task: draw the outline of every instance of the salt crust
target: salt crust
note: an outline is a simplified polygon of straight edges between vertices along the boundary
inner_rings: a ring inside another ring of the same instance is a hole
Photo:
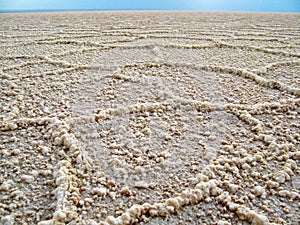
[[[155,112],[164,112],[181,105],[188,105],[200,112],[224,111],[235,115],[253,129],[254,138],[264,143],[270,151],[274,151],[276,159],[284,165],[277,171],[261,178],[265,181],[265,187],[258,184],[252,186],[252,194],[264,200],[271,192],[284,199],[299,200],[300,196],[296,190],[286,190],[282,187],[286,181],[290,181],[297,173],[297,162],[300,158],[299,151],[295,151],[292,143],[278,143],[274,135],[267,130],[264,123],[256,116],[275,111],[283,113],[298,109],[299,103],[300,89],[276,80],[264,78],[264,74],[275,68],[285,66],[299,66],[300,62],[294,59],[300,58],[300,54],[291,52],[249,45],[230,44],[225,41],[205,37],[200,40],[206,40],[212,43],[207,45],[183,44],[150,44],[134,46],[125,44],[103,44],[91,41],[67,40],[43,40],[38,42],[42,44],[54,45],[59,44],[72,44],[89,48],[52,54],[48,56],[36,55],[1,55],[0,60],[24,59],[29,61],[17,65],[1,67],[2,73],[3,84],[13,90],[18,88],[18,81],[33,77],[54,76],[61,74],[92,69],[100,69],[117,70],[109,77],[127,82],[136,81],[134,77],[119,73],[119,68],[128,68],[137,67],[142,69],[146,67],[153,67],[160,68],[161,66],[190,68],[200,71],[208,71],[216,73],[224,73],[245,78],[261,86],[293,95],[294,99],[254,104],[225,104],[188,100],[179,98],[156,103],[139,103],[117,108],[98,109],[96,114],[64,119],[65,116],[33,118],[19,118],[20,110],[16,106],[0,123],[1,132],[12,131],[38,126],[46,127],[52,143],[62,149],[59,153],[64,159],[59,162],[55,166],[53,174],[55,186],[54,195],[56,200],[55,204],[56,208],[52,220],[42,221],[38,225],[59,224],[76,224],[78,218],[77,205],[81,204],[80,181],[78,177],[83,175],[90,170],[92,162],[85,150],[72,132],[70,127],[78,120],[93,123],[117,116],[142,112],[148,114]],[[246,173],[255,164],[267,165],[265,154],[257,153],[256,154],[226,159],[220,159],[204,168],[198,177],[198,183],[192,188],[185,189],[160,203],[134,205],[126,210],[118,217],[109,216],[101,224],[132,224],[138,221],[143,215],[148,214],[152,217],[165,216],[175,213],[187,205],[192,205],[207,201],[213,198],[236,214],[239,219],[247,221],[252,224],[269,224],[268,218],[264,215],[234,201],[232,196],[244,188],[239,184],[214,179],[215,174],[233,173],[237,170],[242,170]],[[251,70],[227,66],[205,65],[190,63],[167,62],[161,63],[147,63],[109,66],[84,64],[80,65],[73,64],[66,61],[52,59],[56,57],[101,50],[106,51],[114,49],[151,49],[159,57],[163,57],[160,48],[179,49],[213,49],[218,48],[239,49],[289,57],[293,59],[270,63],[258,69]],[[17,77],[9,75],[10,71],[22,67],[38,65],[40,62],[63,67],[57,70],[31,74],[24,74]],[[105,188],[96,188],[92,190],[92,194],[104,198],[111,193]],[[14,184],[10,179],[0,184],[0,193],[8,192]],[[20,178],[27,184],[33,183],[37,176],[33,173],[24,175]],[[10,214],[0,219],[2,224],[13,224],[15,219]],[[132,193],[129,187],[125,187],[120,191],[124,195],[131,195]],[[150,34],[131,39],[161,38]],[[224,149],[229,152],[234,152],[234,145],[227,145]],[[18,95],[15,91],[7,91],[5,95],[9,97]],[[20,150],[14,149],[11,153],[16,156],[20,154]],[[249,175],[256,178],[261,174],[255,171]],[[80,222],[89,224],[99,224],[92,220]],[[32,41],[27,43],[19,43],[20,46],[29,45],[36,43]],[[18,97],[18,101],[23,101],[25,93]],[[220,220],[217,224],[229,224],[225,221]],[[150,134],[150,130],[144,130],[145,134]],[[112,180],[111,183],[112,187],[116,185]],[[143,171],[138,167],[136,171]],[[15,192],[17,196],[22,192]],[[85,198],[87,202],[93,200]],[[186,36],[185,39],[194,39]],[[43,172],[46,177],[48,172]],[[119,146],[111,146],[112,149]]]

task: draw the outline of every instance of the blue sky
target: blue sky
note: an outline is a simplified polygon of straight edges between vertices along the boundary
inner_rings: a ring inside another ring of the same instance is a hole
[[[26,10],[49,9],[72,9],[76,10],[89,9],[103,9],[107,10],[126,9],[165,10],[202,10],[225,11],[259,11],[282,12],[300,12],[300,0],[0,0],[0,10]]]

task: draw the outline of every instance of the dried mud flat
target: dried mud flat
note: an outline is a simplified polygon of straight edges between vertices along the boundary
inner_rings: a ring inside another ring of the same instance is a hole
[[[17,14],[0,14],[0,66],[1,72],[0,107],[0,224],[203,224],[298,224],[300,216],[299,123],[300,69],[300,14],[177,12],[124,12],[35,13]]]

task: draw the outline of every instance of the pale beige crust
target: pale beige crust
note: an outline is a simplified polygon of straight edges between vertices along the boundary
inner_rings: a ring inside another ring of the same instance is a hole
[[[300,176],[300,144],[299,100],[300,92],[300,14],[152,11],[104,11],[100,12],[32,13],[0,14],[0,189],[0,224],[186,224],[299,224]]]

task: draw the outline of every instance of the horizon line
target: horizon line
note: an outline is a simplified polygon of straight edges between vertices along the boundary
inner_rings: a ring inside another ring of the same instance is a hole
[[[144,8],[138,9],[130,9],[132,8],[124,9],[74,9],[44,9],[39,9],[0,9],[0,13],[17,13],[44,12],[84,12],[84,11],[88,12],[95,11],[192,11],[213,12],[232,12],[259,13],[300,13],[300,11],[270,11],[258,10],[254,11],[248,10],[215,10],[195,9],[142,9]]]

